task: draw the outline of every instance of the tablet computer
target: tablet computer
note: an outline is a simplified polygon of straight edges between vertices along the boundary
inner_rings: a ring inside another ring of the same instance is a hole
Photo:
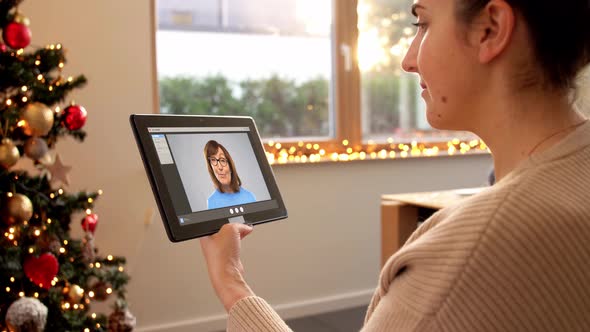
[[[216,233],[225,223],[236,222],[253,225],[286,218],[287,212],[266,155],[253,119],[248,117],[196,116],[174,115],[131,115],[130,120],[133,131],[156,202],[169,239],[174,242],[195,238]]]

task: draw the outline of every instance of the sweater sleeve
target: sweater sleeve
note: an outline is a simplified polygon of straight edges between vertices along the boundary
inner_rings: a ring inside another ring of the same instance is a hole
[[[290,332],[292,331],[264,299],[255,296],[251,296],[240,300],[232,306],[228,316],[227,329],[228,332]]]

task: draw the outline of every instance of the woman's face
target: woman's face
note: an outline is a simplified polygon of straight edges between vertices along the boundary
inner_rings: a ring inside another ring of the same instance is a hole
[[[210,163],[216,177],[219,182],[224,186],[229,186],[231,182],[231,172],[230,168],[229,163],[223,151],[219,147],[217,153],[214,155],[209,157]],[[212,163],[212,158],[217,159],[216,166],[214,159]]]
[[[417,33],[402,63],[402,67],[405,71],[417,73],[420,77],[420,84],[423,90],[421,95],[425,101],[427,119],[431,126],[440,129],[451,129],[470,130],[470,119],[474,114],[476,97],[478,90],[478,80],[483,79],[477,77],[477,53],[470,47],[462,27],[457,21],[455,14],[455,0],[417,0],[414,4],[414,9],[417,20]]]

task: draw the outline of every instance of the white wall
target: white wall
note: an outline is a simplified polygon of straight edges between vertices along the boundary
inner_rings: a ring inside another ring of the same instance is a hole
[[[73,165],[70,190],[102,188],[106,194],[98,201],[96,212],[101,216],[96,234],[100,252],[126,256],[132,280],[129,286],[129,301],[138,321],[138,331],[205,331],[223,328],[223,311],[208,283],[206,270],[197,241],[169,244],[158,216],[149,217],[155,206],[128,123],[128,114],[154,112],[152,50],[150,30],[150,0],[112,0],[90,1],[68,0],[37,1],[27,0],[20,8],[30,18],[34,45],[61,41],[68,50],[64,75],[86,74],[90,84],[72,96],[90,112],[86,128],[89,135],[83,145],[69,139],[60,141],[57,148],[66,164]],[[342,164],[291,165],[274,168],[290,214],[289,219],[259,226],[244,244],[244,261],[247,279],[257,293],[279,308],[285,318],[367,303],[378,276],[379,264],[379,196],[384,193],[429,190],[479,185],[484,183],[491,163],[489,156],[361,162]],[[154,221],[145,227],[145,219]]]

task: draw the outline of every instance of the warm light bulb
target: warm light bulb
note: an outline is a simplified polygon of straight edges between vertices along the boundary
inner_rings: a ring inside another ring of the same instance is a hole
[[[113,256],[112,255],[108,255],[107,258],[107,260],[112,261],[113,260]]]
[[[106,291],[107,294],[111,294],[113,292],[112,288],[107,288]]]

